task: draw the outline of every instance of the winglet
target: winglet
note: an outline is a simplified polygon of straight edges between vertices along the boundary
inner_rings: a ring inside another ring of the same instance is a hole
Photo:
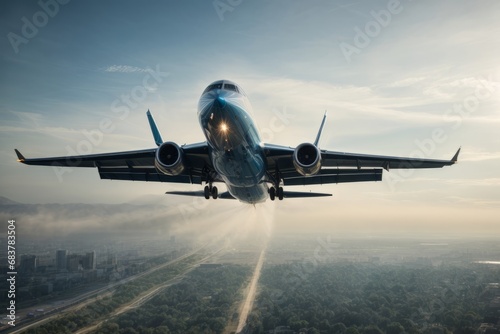
[[[319,143],[319,142],[322,132],[325,122],[327,116],[327,112],[325,109],[325,113],[322,121],[316,138],[314,144],[317,147]]]
[[[149,108],[147,112],[148,113],[146,113],[155,142],[157,146],[160,146],[163,142],[161,135],[151,114],[149,110]]]
[[[25,159],[25,158],[16,148],[15,151],[18,158],[18,162],[20,162],[24,163]]]
[[[458,157],[461,149],[461,146],[457,151],[453,157],[450,161],[450,162],[454,164],[458,161]]]

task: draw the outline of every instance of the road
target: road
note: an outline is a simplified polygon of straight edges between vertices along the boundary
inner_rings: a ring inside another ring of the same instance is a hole
[[[169,287],[180,282],[184,277],[186,275],[202,263],[221,252],[225,247],[221,247],[220,249],[198,261],[187,268],[184,272],[165,282],[158,286],[152,288],[144,292],[138,296],[128,303],[119,307],[111,313],[107,315],[105,319],[101,319],[98,321],[90,325],[75,332],[77,334],[84,334],[89,333],[95,330],[104,323],[111,319],[124,313],[130,310],[138,307],[142,305],[155,296],[156,294]]]
[[[49,312],[47,312],[37,318],[33,321],[27,320],[29,321],[16,321],[16,327],[1,332],[7,333],[19,333],[33,327],[39,326],[59,316],[60,314],[77,310],[85,306],[113,293],[113,291],[119,286],[131,282],[144,276],[152,273],[165,267],[176,263],[183,260],[188,257],[193,255],[205,248],[205,245],[168,262],[159,265],[144,272],[107,285],[101,288],[87,292],[74,298],[63,301],[55,308]]]

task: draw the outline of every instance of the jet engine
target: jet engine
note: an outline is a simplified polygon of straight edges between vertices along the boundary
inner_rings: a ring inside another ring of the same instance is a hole
[[[157,149],[156,153],[155,162],[155,166],[157,170],[164,174],[172,176],[178,175],[184,170],[183,155],[183,151],[178,145],[173,142],[165,142]]]
[[[293,163],[297,171],[301,174],[305,176],[309,176],[317,174],[321,168],[321,153],[319,149],[315,145],[308,143],[303,143],[296,147],[293,154]]]

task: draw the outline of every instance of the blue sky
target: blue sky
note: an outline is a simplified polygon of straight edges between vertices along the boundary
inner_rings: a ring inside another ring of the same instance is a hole
[[[398,226],[402,221],[423,230],[444,219],[443,229],[472,230],[487,234],[500,232],[497,218],[500,213],[500,114],[500,42],[499,3],[495,1],[310,1],[104,1],[70,1],[64,4],[41,0],[53,11],[49,16],[37,2],[13,1],[0,3],[1,58],[0,69],[0,136],[1,196],[25,203],[122,203],[143,196],[160,196],[165,199],[164,191],[174,189],[197,189],[196,186],[100,181],[96,170],[73,170],[59,176],[50,168],[24,166],[17,163],[13,149],[17,148],[28,157],[57,156],[84,149],[96,153],[154,147],[145,114],[147,108],[152,111],[164,137],[182,144],[204,140],[196,118],[197,101],[202,91],[210,82],[224,78],[238,82],[246,91],[253,106],[256,121],[271,142],[294,146],[314,138],[325,109],[329,114],[321,147],[339,151],[405,156],[414,155],[450,159],[458,147],[462,147],[459,164],[446,169],[415,171],[410,174],[384,173],[384,182],[327,186],[313,190],[334,192],[334,197],[315,201],[265,204],[276,206],[277,219],[291,222],[299,229],[303,220],[312,218],[320,229],[334,221],[357,227]],[[107,133],[97,134],[104,119],[112,122]],[[22,28],[27,22],[38,24],[36,33]],[[151,70],[162,73],[156,80],[147,77]],[[242,205],[237,203],[225,204],[219,202],[210,204],[222,207]],[[137,96],[128,106],[123,96]],[[121,107],[127,110],[126,118],[116,110]]]

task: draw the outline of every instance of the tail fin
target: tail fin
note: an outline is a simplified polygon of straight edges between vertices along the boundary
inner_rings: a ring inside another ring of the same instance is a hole
[[[160,146],[163,142],[161,135],[151,114],[149,110],[147,112],[147,116],[150,126],[155,142],[157,146]]]
[[[326,110],[322,121],[316,138],[314,144],[317,148],[319,143],[319,142],[322,132],[325,122],[327,116],[327,112]]]

